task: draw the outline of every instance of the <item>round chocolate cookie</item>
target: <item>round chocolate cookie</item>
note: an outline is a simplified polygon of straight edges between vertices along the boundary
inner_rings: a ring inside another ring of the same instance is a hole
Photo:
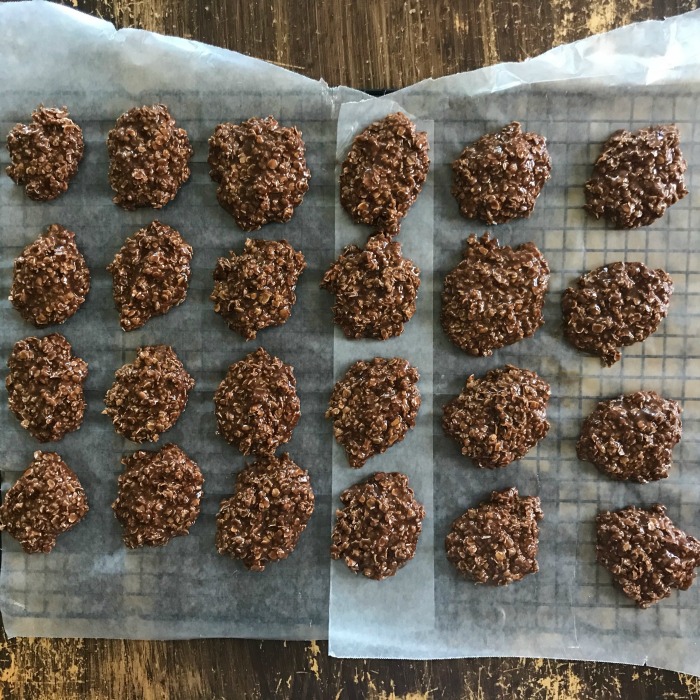
[[[217,198],[222,207],[231,214],[240,228],[246,231],[254,231],[271,222],[285,223],[290,220],[296,207],[300,205],[309,187],[310,172],[305,159],[305,145],[300,131],[294,127],[283,127],[271,116],[264,119],[254,117],[240,124],[224,123],[218,125],[209,141],[209,156],[210,174],[213,180],[218,183]]]
[[[262,347],[228,367],[227,375],[215,391],[214,399],[218,430],[225,440],[236,447],[245,455],[271,455],[278,447],[291,439],[293,431],[301,416],[299,399],[296,390],[296,381],[292,366],[271,355]]]
[[[332,534],[331,555],[333,559],[343,559],[350,570],[376,580],[381,580],[392,576],[414,557],[426,512],[424,508],[415,498],[406,475],[396,472],[391,473],[377,472],[364,481],[341,492],[340,499],[344,507],[336,511],[336,524]]]
[[[65,434],[77,430],[82,424],[86,405],[83,388],[88,372],[88,364],[82,359],[75,356],[68,340],[60,334],[54,333],[42,338],[29,337],[15,343],[8,361],[9,372],[6,381],[10,408],[25,429],[40,442],[53,442],[61,440]]]
[[[452,163],[453,177],[452,195],[456,198],[463,216],[469,219],[479,219],[488,224],[505,223],[513,219],[530,217],[545,182],[551,178],[551,160],[546,145],[546,139],[535,133],[522,131],[520,123],[513,122],[498,131],[484,135],[464,149],[459,158]]]
[[[576,448],[579,459],[591,462],[601,471],[618,480],[627,480],[642,483],[667,478],[671,465],[673,448],[682,437],[681,406],[675,401],[662,398],[654,392],[640,391],[599,403],[596,408],[584,421]]]
[[[480,239],[473,235],[468,238],[462,261],[445,278],[442,299],[441,323],[446,334],[454,344],[471,355],[490,356],[494,350],[531,336],[544,322],[542,311],[549,282],[549,265],[534,243],[525,243],[514,249],[508,246],[499,246],[498,241],[485,234]]]
[[[162,433],[170,429],[176,422],[186,407],[189,391],[195,386],[195,381],[187,372],[172,347],[164,345],[139,347],[134,361],[119,368],[115,374],[115,381],[106,394],[104,414],[109,416],[117,433],[136,443],[148,441],[156,442]]]
[[[31,464],[17,481],[5,494],[0,510],[0,531],[6,531],[21,544],[26,553],[49,553],[55,547],[57,537],[70,529],[83,519],[89,509],[85,492],[77,476],[56,453],[36,451]]]
[[[191,273],[190,264],[193,254],[192,248],[175,229],[155,220],[127,239],[107,269],[113,277],[113,295],[116,307],[120,314],[120,324],[123,330],[130,331],[142,327],[151,317],[165,314],[172,308],[185,300]]]
[[[507,585],[539,570],[537,559],[539,540],[538,521],[543,518],[539,497],[520,497],[515,487],[500,492],[494,491],[490,500],[468,510],[453,522],[445,543],[448,560],[463,574],[478,584]]]
[[[255,339],[258,331],[268,327],[283,325],[289,318],[296,299],[295,289],[299,278],[306,267],[306,262],[302,253],[296,250],[286,241],[271,241],[247,239],[242,254],[231,251],[229,258],[219,258],[214,271],[214,289],[210,298],[214,303],[214,310],[221,315],[231,329],[238,332],[247,340]]]
[[[669,596],[672,589],[687,590],[695,579],[695,569],[700,567],[700,541],[677,528],[666,514],[664,505],[656,504],[647,509],[631,506],[612,512],[600,512],[596,517],[597,533],[597,561],[610,572],[616,585],[641,608],[646,608]]]
[[[489,371],[481,380],[470,375],[461,394],[444,406],[442,423],[445,433],[459,443],[462,454],[468,457],[477,467],[490,469],[504,467],[521,458],[541,440],[545,437],[550,427],[546,417],[546,411],[551,392],[549,384],[539,377],[535,372],[510,365]]]
[[[199,515],[204,479],[198,466],[178,445],[166,444],[158,452],[138,451],[122,458],[122,463],[125,468],[118,478],[119,489],[117,498],[112,505],[116,517],[123,527],[123,541],[127,547],[133,549],[145,546],[163,546],[175,537],[187,534]]]
[[[603,365],[610,366],[621,359],[620,348],[641,342],[656,331],[660,323],[667,315],[671,296],[674,290],[672,279],[664,270],[647,268],[643,263],[616,262],[595,269],[578,278],[576,287],[565,289],[562,300],[562,307],[565,337],[575,348],[600,356]]]
[[[116,194],[113,198],[114,203],[129,211],[139,207],[149,207],[160,209],[174,199],[180,188],[190,177],[189,161],[193,153],[186,131],[178,127],[165,105],[157,104],[150,107],[146,106],[129,110],[118,118],[115,127],[108,133],[107,146],[110,159],[109,178],[111,186]]]
[[[285,452],[280,457],[272,456],[260,457],[237,474],[234,494],[222,501],[217,517],[216,547],[218,552],[240,560],[250,571],[263,571],[268,563],[285,559],[294,551],[314,509],[314,496],[308,472],[300,468]]]
[[[67,190],[71,179],[75,176],[84,152],[83,134],[81,128],[69,118],[69,114],[66,108],[47,108],[40,105],[32,114],[32,122],[28,124],[16,124],[8,135],[7,146],[10,156],[10,164],[5,171],[16,184],[24,186],[28,198],[39,201],[51,201]]]
[[[419,194],[427,177],[430,163],[428,154],[429,148],[426,132],[417,132],[415,124],[402,113],[397,112],[371,124],[355,138],[341,169],[340,180],[340,200],[343,207],[355,222],[370,225],[382,232],[397,234],[402,220]]]
[[[85,300],[90,288],[90,274],[84,258],[76,245],[74,233],[57,224],[53,224],[32,243],[26,247],[14,262],[13,279],[9,300],[24,319],[38,327],[63,323],[76,313]]]
[[[649,225],[662,216],[668,208],[688,194],[683,177],[687,166],[680,149],[679,131],[674,124],[644,128],[634,132],[621,129],[610,136],[595,164],[592,178],[585,184],[586,210],[598,219],[604,217],[620,230]]]
[[[384,452],[390,447],[404,439],[408,431],[414,427],[421,400],[417,385],[419,378],[418,370],[402,358],[386,358],[376,357],[369,361],[358,361],[349,368],[344,377],[335,384],[325,416],[332,420],[335,439],[345,450],[350,466],[354,468],[361,468],[369,458]]]
[[[324,275],[321,286],[337,297],[333,308],[334,320],[348,338],[366,338],[385,339],[401,335],[405,324],[415,314],[417,291],[420,285],[419,268],[410,260],[402,256],[401,244],[384,235],[375,235],[370,238],[363,250],[354,245],[347,246],[336,261]]]

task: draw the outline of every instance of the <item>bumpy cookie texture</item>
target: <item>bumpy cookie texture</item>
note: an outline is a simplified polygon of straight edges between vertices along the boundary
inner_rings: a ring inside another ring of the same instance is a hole
[[[71,179],[75,176],[84,152],[83,134],[81,128],[69,118],[69,114],[66,108],[47,108],[40,105],[32,114],[32,122],[28,124],[16,124],[8,135],[7,146],[10,156],[10,164],[5,171],[16,184],[24,186],[26,195],[36,201],[51,201],[67,190]]]
[[[116,307],[120,315],[120,326],[127,332],[141,327],[152,317],[165,314],[172,308],[185,300],[191,273],[190,264],[193,254],[192,248],[174,228],[155,221],[128,238],[107,269],[113,277],[113,294]]]
[[[305,145],[300,131],[294,127],[283,127],[271,116],[264,119],[254,118],[240,124],[225,123],[219,124],[209,142],[209,156],[210,174],[213,180],[218,183],[217,196],[219,203],[233,216],[240,228],[246,231],[254,231],[271,222],[285,223],[290,220],[296,207],[300,205],[309,187],[310,172],[305,159]]]
[[[417,291],[420,285],[420,270],[412,261],[402,256],[401,244],[384,235],[372,236],[363,249],[353,245],[346,247],[324,276],[320,286],[336,296],[336,301],[333,307],[334,319],[348,338],[364,338],[385,339],[401,335],[405,324],[415,314]]]
[[[366,129],[356,136],[341,169],[340,182],[340,203],[354,221],[372,226],[380,231],[395,234],[399,232],[401,221],[417,198],[427,177],[430,163],[427,133],[416,131],[415,124],[402,113],[394,113],[369,125]]]
[[[55,333],[42,338],[29,337],[15,343],[8,361],[9,373],[6,379],[6,385],[9,397],[9,407],[26,430],[41,442],[60,441],[67,433],[77,430],[82,424],[86,405],[83,388],[88,372],[88,364],[82,359],[75,356],[68,340],[60,334]]]
[[[186,406],[189,392],[195,385],[195,381],[188,373],[172,348],[165,345],[139,347],[134,361],[119,368],[115,374],[115,381],[105,396],[105,409],[103,413],[109,416],[117,433],[136,443],[148,441],[156,442],[162,433],[170,429],[176,422]]]
[[[565,290],[562,300],[562,307],[565,338],[579,350],[600,356],[603,365],[610,366],[621,359],[620,348],[641,342],[656,331],[660,323],[667,316],[671,296],[674,289],[672,279],[664,270],[647,268],[643,263],[617,262],[594,269],[579,278],[576,286]]]
[[[475,582],[500,586],[515,582],[539,570],[537,559],[539,540],[539,529],[538,522],[543,516],[538,497],[520,497],[516,488],[511,488],[501,492],[493,492],[490,500],[468,510],[453,522],[445,543],[448,560],[463,574]]]
[[[240,560],[250,571],[263,571],[267,564],[287,558],[294,551],[314,509],[314,495],[308,472],[300,468],[285,452],[280,456],[265,456],[241,470],[237,475],[234,495],[222,501],[217,517],[216,545],[218,552]]]
[[[672,461],[672,450],[682,436],[681,407],[676,401],[662,398],[654,392],[641,391],[599,403],[595,410],[585,419],[577,446],[577,452],[579,459],[591,462],[602,472],[618,480],[627,480],[642,483],[659,480],[668,476]]]
[[[145,546],[164,546],[173,538],[187,534],[199,515],[204,479],[198,466],[178,445],[168,444],[156,452],[138,451],[121,459],[125,468],[118,478],[118,497],[111,506],[123,529],[123,541],[127,547],[133,549]]]
[[[336,524],[332,534],[331,555],[333,559],[342,559],[351,570],[376,580],[381,580],[392,576],[414,557],[426,510],[415,498],[406,475],[398,472],[389,473],[377,472],[366,480],[341,492],[340,499],[345,507],[336,511]]]
[[[616,585],[641,608],[646,608],[669,596],[672,589],[687,590],[695,579],[695,569],[700,567],[700,541],[677,528],[666,514],[664,505],[656,504],[647,509],[632,506],[616,511],[599,513],[596,520],[597,528],[597,561],[610,572]]]
[[[70,529],[83,519],[89,509],[85,492],[77,476],[56,453],[36,451],[31,464],[18,480],[5,494],[0,511],[0,530],[5,531],[19,541],[26,553],[48,553],[55,547],[57,537]]]
[[[441,324],[445,332],[455,345],[472,355],[487,356],[497,349],[533,335],[544,322],[542,311],[549,282],[549,265],[534,243],[525,243],[514,249],[508,246],[499,246],[498,241],[485,234],[480,239],[473,235],[468,238],[462,262],[445,277],[442,298]]]
[[[161,208],[174,199],[180,188],[190,177],[189,161],[193,153],[186,131],[176,127],[176,123],[165,105],[159,104],[150,107],[146,106],[129,110],[118,118],[115,127],[108,133],[107,146],[110,159],[109,178],[114,193],[113,202],[127,210],[143,207]]]
[[[403,440],[409,430],[414,427],[421,400],[417,385],[419,378],[418,370],[402,358],[385,358],[377,357],[369,361],[358,361],[349,368],[344,377],[335,384],[325,416],[332,420],[335,439],[345,450],[350,466],[354,468],[361,468],[369,458],[384,452],[394,444]]]
[[[597,218],[606,218],[617,228],[626,229],[649,225],[662,216],[668,208],[688,194],[684,180],[684,174],[687,166],[680,149],[679,131],[675,125],[663,125],[641,129],[635,132],[620,130],[610,136],[596,162],[592,176],[585,186],[586,210]]]
[[[544,185],[551,175],[551,161],[546,145],[546,139],[535,133],[522,131],[520,123],[514,122],[493,133],[486,134],[465,148],[459,158],[452,163],[453,175],[452,195],[456,198],[463,216],[470,219],[479,219],[488,224],[504,223],[517,218],[529,217]]]
[[[62,323],[75,314],[85,300],[90,288],[90,274],[85,259],[76,245],[74,233],[57,224],[53,224],[32,243],[26,247],[14,262],[13,279],[9,300],[24,319],[38,327]]]
[[[299,399],[296,390],[296,382],[292,366],[271,355],[262,347],[229,367],[227,374],[216,390],[214,399],[218,430],[225,440],[236,447],[245,455],[271,455],[278,447],[291,439],[293,431],[301,416]]]
[[[214,290],[210,297],[214,304],[214,310],[222,316],[230,328],[239,333],[247,340],[255,339],[258,331],[271,326],[280,326],[288,320],[296,300],[296,285],[307,264],[302,253],[296,250],[286,241],[271,241],[247,239],[242,254],[231,251],[229,257],[218,259],[214,272]]]
[[[550,425],[546,418],[546,411],[551,392],[549,384],[539,377],[535,372],[509,365],[502,368],[491,370],[482,378],[478,379],[471,375],[460,395],[445,405],[443,412],[443,427],[446,433],[459,443],[463,455],[468,456],[477,467],[490,469],[504,467],[521,458],[547,435]]]

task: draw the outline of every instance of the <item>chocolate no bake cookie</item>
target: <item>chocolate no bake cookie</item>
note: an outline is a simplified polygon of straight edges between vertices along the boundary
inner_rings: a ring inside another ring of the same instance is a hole
[[[110,159],[109,170],[109,180],[114,193],[113,202],[129,211],[139,207],[149,207],[160,209],[174,199],[180,188],[190,177],[189,161],[193,153],[186,131],[176,127],[176,123],[165,105],[157,104],[150,107],[146,106],[129,110],[118,118],[115,127],[108,133],[107,146]]]
[[[218,431],[226,441],[235,446],[245,455],[271,455],[278,447],[291,439],[293,431],[301,416],[299,399],[296,390],[296,381],[292,366],[271,355],[262,347],[228,367],[227,375],[215,391],[214,400]]]
[[[379,472],[340,493],[340,499],[344,507],[336,511],[336,522],[332,535],[331,555],[333,559],[342,559],[353,572],[360,573],[372,579],[381,580],[392,576],[414,557],[426,512],[424,508],[415,498],[406,475],[398,472],[389,473]]]
[[[305,145],[300,131],[294,127],[283,127],[271,116],[264,119],[252,118],[240,124],[224,123],[218,125],[209,141],[209,156],[210,174],[213,180],[218,183],[217,198],[222,207],[231,214],[240,228],[246,231],[254,231],[271,222],[285,223],[290,220],[295,210],[301,203],[309,187],[310,174],[305,157]]]
[[[75,314],[85,300],[90,288],[90,274],[84,258],[76,245],[74,233],[57,224],[53,224],[32,243],[26,247],[14,262],[13,279],[9,300],[24,319],[38,327],[62,323]]]
[[[9,373],[6,380],[10,408],[25,429],[41,442],[60,441],[67,433],[77,430],[82,424],[86,405],[83,388],[88,372],[88,364],[82,359],[75,356],[68,340],[60,334],[54,333],[42,338],[29,337],[15,343],[8,361]]]
[[[10,156],[10,164],[5,171],[16,184],[23,186],[28,197],[37,201],[51,201],[67,190],[71,179],[75,176],[84,153],[84,144],[82,130],[70,117],[66,108],[47,108],[40,105],[32,114],[32,122],[28,124],[16,124],[8,135],[7,146]]]
[[[105,409],[103,413],[109,416],[117,433],[136,443],[148,441],[156,442],[162,433],[170,429],[176,422],[186,407],[189,391],[195,386],[195,381],[187,372],[172,347],[164,345],[139,347],[134,361],[119,368],[115,374],[115,381],[105,396]]]
[[[191,273],[190,264],[193,254],[192,248],[175,229],[158,221],[154,221],[128,238],[107,269],[113,277],[113,295],[116,307],[120,315],[120,324],[123,330],[128,331],[140,328],[153,316],[163,315],[185,300]]]
[[[325,416],[332,420],[335,440],[344,448],[351,468],[361,468],[371,456],[385,452],[388,448],[404,439],[408,431],[414,427],[421,400],[417,385],[419,378],[418,370],[404,359],[376,357],[369,361],[358,361],[349,368],[344,377],[335,384]]]
[[[516,488],[511,488],[501,492],[493,491],[490,500],[468,510],[453,522],[445,543],[448,560],[464,575],[477,583],[497,585],[507,585],[539,570],[537,559],[539,540],[539,529],[538,522],[543,516],[538,497],[520,497]]]
[[[687,590],[695,579],[695,569],[700,567],[700,541],[677,528],[666,514],[664,505],[656,504],[647,509],[630,506],[617,511],[599,513],[596,520],[597,530],[597,561],[610,572],[616,585],[641,608],[646,608],[669,596],[672,589]]]
[[[239,333],[247,340],[255,339],[258,331],[271,326],[280,326],[288,320],[296,300],[296,286],[299,278],[306,267],[306,262],[302,253],[295,250],[286,240],[274,241],[247,239],[241,254],[231,251],[228,258],[219,258],[214,271],[214,289],[210,298],[214,303],[214,310],[222,316],[230,328]]]
[[[279,456],[262,456],[237,474],[234,494],[222,501],[217,517],[216,547],[218,552],[240,560],[250,571],[263,571],[268,563],[285,559],[294,551],[314,509],[314,495],[308,472],[300,468],[286,453]]]
[[[198,465],[177,445],[167,444],[156,452],[140,450],[121,459],[125,469],[118,477],[118,496],[111,506],[123,529],[123,540],[126,546],[131,549],[147,546],[164,546],[174,537],[187,535],[199,514],[204,480]]]
[[[343,207],[355,222],[367,224],[382,232],[394,234],[399,232],[401,221],[417,198],[427,177],[430,163],[427,133],[417,131],[414,123],[402,113],[397,112],[373,123],[356,136],[341,169],[340,180],[340,200]]]
[[[678,127],[673,124],[644,128],[634,132],[619,130],[610,136],[595,164],[592,178],[585,184],[586,210],[598,219],[603,217],[610,221],[616,228],[627,229],[648,225],[664,215],[667,209],[688,194],[684,180],[687,165],[681,153]]]
[[[546,139],[535,133],[522,131],[520,123],[513,122],[498,131],[484,135],[464,149],[459,157],[452,163],[453,177],[452,195],[456,198],[462,215],[469,219],[479,219],[488,224],[504,223],[516,218],[529,217],[544,185],[551,175],[551,160],[546,145]]]
[[[49,553],[55,547],[57,537],[72,528],[84,518],[89,509],[85,492],[77,476],[56,453],[36,451],[32,462],[22,475],[5,494],[0,510],[0,531],[6,531],[21,544],[26,553]]]
[[[514,249],[509,246],[499,246],[498,241],[485,234],[480,239],[473,235],[468,238],[462,261],[445,278],[442,299],[441,323],[445,332],[455,345],[472,355],[487,356],[497,349],[533,335],[544,322],[542,311],[549,282],[549,265],[534,243],[525,243]]]
[[[521,458],[547,434],[550,425],[546,418],[546,411],[551,392],[549,384],[539,377],[535,372],[510,365],[489,371],[483,378],[469,377],[461,394],[444,406],[442,424],[447,435],[455,439],[460,445],[462,454],[468,457],[477,467],[490,469],[504,467]]]
[[[583,351],[600,356],[603,365],[610,366],[621,359],[620,348],[641,342],[656,331],[660,323],[667,315],[673,288],[672,278],[663,270],[647,268],[643,263],[616,262],[593,270],[578,278],[576,286],[565,290],[562,300],[562,307],[565,336],[572,345]]]
[[[591,462],[602,472],[618,480],[626,480],[644,483],[666,478],[671,467],[673,447],[679,442],[682,433],[681,408],[676,401],[665,399],[654,392],[640,391],[599,403],[594,411],[585,419],[577,445],[577,452],[579,459]]]
[[[420,285],[419,268],[410,260],[402,256],[401,244],[385,235],[372,236],[363,249],[353,245],[346,247],[324,276],[320,286],[337,297],[333,309],[335,323],[340,326],[346,337],[385,339],[401,335],[405,324],[415,314],[417,291]]]

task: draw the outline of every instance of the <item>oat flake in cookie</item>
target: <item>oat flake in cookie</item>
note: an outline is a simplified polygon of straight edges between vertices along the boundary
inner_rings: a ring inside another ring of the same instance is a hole
[[[360,468],[374,455],[383,453],[394,444],[403,440],[409,430],[414,427],[421,400],[417,385],[419,378],[418,370],[402,358],[385,358],[377,357],[369,361],[358,361],[349,368],[344,377],[335,384],[325,416],[332,420],[335,440],[344,448],[351,468]]]
[[[331,555],[333,559],[342,559],[351,570],[376,580],[381,580],[392,576],[414,557],[426,512],[424,508],[415,498],[406,475],[398,472],[389,473],[377,472],[366,480],[341,492],[340,499],[344,507],[336,511],[336,524],[332,534]]]
[[[53,224],[32,243],[26,247],[14,262],[13,279],[9,300],[24,319],[38,327],[62,323],[74,315],[84,302],[90,288],[90,274],[84,258],[76,245],[74,233],[57,224]]]
[[[131,549],[147,546],[163,546],[173,538],[187,534],[199,515],[204,479],[198,466],[178,445],[168,444],[156,452],[140,450],[121,459],[125,469],[118,477],[119,490],[117,498],[111,506],[123,529],[123,540],[126,546]]]
[[[84,518],[89,509],[85,492],[77,476],[56,453],[36,451],[31,464],[17,481],[5,494],[0,510],[0,530],[5,531],[19,541],[26,553],[49,553],[55,547],[57,537],[73,527]]]
[[[70,117],[66,108],[47,108],[40,105],[32,114],[32,122],[28,124],[16,124],[8,135],[7,146],[10,156],[10,164],[5,171],[16,184],[24,186],[28,198],[39,201],[51,201],[67,190],[71,179],[75,176],[84,152],[84,146],[82,130]]]
[[[363,250],[352,244],[345,248],[339,257],[323,277],[321,286],[336,296],[336,302],[333,307],[334,319],[348,338],[366,338],[385,339],[401,335],[405,324],[415,314],[417,291],[420,285],[419,268],[410,260],[402,256],[401,244],[385,235],[375,235],[369,239]]]
[[[153,316],[163,315],[185,300],[191,274],[190,263],[193,253],[192,247],[182,238],[178,231],[158,221],[154,221],[128,238],[107,269],[113,277],[113,294],[116,307],[120,314],[120,324],[123,330],[130,331],[141,327]]]
[[[309,187],[310,172],[305,159],[305,145],[300,131],[294,127],[283,127],[271,116],[264,119],[252,118],[241,124],[223,123],[218,125],[213,135],[209,140],[209,156],[210,174],[213,180],[218,183],[217,198],[222,207],[232,215],[241,229],[248,231],[254,231],[271,222],[285,223],[290,220],[296,207],[300,205]]]
[[[189,161],[193,153],[186,131],[178,127],[164,104],[130,109],[118,118],[115,127],[108,133],[107,146],[110,159],[109,178],[114,193],[113,202],[127,210],[143,207],[161,208],[174,199],[180,188],[190,177]]]
[[[271,326],[280,326],[288,320],[296,300],[295,290],[299,278],[306,267],[306,262],[302,253],[296,250],[286,241],[271,241],[247,239],[242,254],[231,251],[229,257],[218,259],[214,272],[214,290],[210,297],[214,304],[214,310],[221,315],[231,329],[238,332],[247,340],[254,339],[258,331]]]
[[[294,551],[314,509],[314,496],[308,472],[300,468],[286,453],[279,456],[262,456],[237,474],[234,494],[222,501],[217,517],[216,547],[218,552],[240,560],[250,571],[263,571],[268,563],[285,559]]]
[[[462,262],[446,276],[442,296],[441,324],[445,332],[455,345],[472,355],[487,356],[497,349],[533,335],[544,322],[542,311],[549,282],[549,265],[534,243],[525,243],[514,249],[508,246],[499,246],[498,241],[485,234],[480,239],[473,235],[468,238]]]
[[[546,418],[546,411],[551,392],[549,384],[539,377],[535,372],[509,365],[492,370],[479,380],[471,375],[460,395],[444,406],[443,413],[443,427],[446,433],[459,443],[463,455],[468,456],[477,467],[490,469],[504,467],[521,458],[547,434],[550,425]]]
[[[649,225],[664,215],[667,209],[688,194],[684,180],[684,173],[687,166],[680,149],[679,131],[675,125],[663,125],[640,129],[634,132],[620,130],[610,136],[596,162],[592,176],[585,186],[586,204],[584,208],[596,218],[604,217],[620,230]]]
[[[644,341],[649,335],[654,333],[668,312],[670,299],[674,289],[672,279],[664,270],[647,268],[643,263],[616,262],[598,268],[580,277],[575,287],[570,287],[563,293],[562,304],[565,336],[572,345],[585,352],[598,355],[604,365],[610,366],[621,359],[620,348]]]
[[[139,347],[135,360],[117,370],[115,374],[115,381],[105,396],[106,409],[102,412],[109,416],[117,433],[136,443],[148,441],[156,442],[162,433],[170,429],[176,422],[186,406],[189,391],[194,387],[196,381],[188,374],[172,347],[164,345]]]
[[[646,608],[669,596],[672,589],[687,590],[694,581],[696,568],[700,567],[700,541],[677,528],[666,514],[665,506],[656,504],[646,509],[632,506],[616,511],[599,513],[596,520],[597,530],[597,561],[611,573],[615,584],[641,608]]]
[[[86,405],[83,388],[88,372],[88,364],[82,359],[75,356],[68,340],[60,334],[55,333],[42,338],[29,337],[15,343],[8,361],[9,373],[6,379],[6,385],[9,397],[9,407],[26,430],[41,442],[60,441],[67,433],[77,430],[82,424]]]
[[[511,488],[501,492],[493,492],[490,500],[468,510],[453,522],[445,543],[448,560],[463,574],[475,582],[500,586],[521,580],[527,575],[539,571],[537,557],[539,541],[539,529],[538,522],[543,516],[538,497],[520,497],[516,488]]]
[[[401,221],[417,198],[427,177],[430,163],[427,133],[417,131],[414,123],[402,113],[397,112],[371,124],[355,138],[341,169],[340,182],[340,200],[343,207],[355,222],[369,225],[382,232],[398,234]]]
[[[675,401],[663,398],[654,392],[641,391],[599,403],[596,408],[584,421],[577,447],[578,458],[591,462],[602,472],[617,480],[627,480],[642,483],[667,478],[671,465],[673,447],[679,442],[682,433],[681,406]]]
[[[535,133],[522,131],[520,123],[513,122],[496,132],[487,134],[465,148],[459,158],[452,163],[453,177],[452,195],[456,198],[463,216],[469,219],[479,219],[488,224],[505,223],[513,219],[529,217],[544,185],[551,175],[551,161],[546,145],[546,139]]]
[[[271,355],[262,347],[229,367],[227,374],[216,390],[214,399],[218,430],[225,440],[236,447],[245,455],[271,455],[278,447],[291,439],[293,431],[301,416],[299,399],[296,390],[296,382],[292,366]]]

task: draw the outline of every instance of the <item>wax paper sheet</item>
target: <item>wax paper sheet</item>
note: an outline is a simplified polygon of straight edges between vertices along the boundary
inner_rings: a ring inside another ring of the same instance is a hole
[[[647,610],[640,610],[612,586],[609,574],[595,563],[594,521],[597,510],[663,502],[674,522],[691,533],[700,536],[700,481],[698,454],[700,407],[700,342],[697,337],[700,254],[700,81],[697,38],[700,34],[700,12],[662,23],[648,23],[558,49],[522,65],[499,66],[416,85],[382,99],[341,106],[338,127],[340,145],[382,112],[402,108],[420,120],[433,119],[431,184],[408,217],[399,238],[425,272],[420,304],[430,295],[433,313],[422,312],[406,328],[419,342],[387,341],[380,354],[404,353],[419,366],[424,384],[433,386],[432,404],[421,407],[416,431],[424,441],[425,430],[432,428],[432,446],[419,453],[408,437],[402,450],[389,451],[349,477],[341,454],[334,453],[333,492],[377,468],[400,468],[412,475],[418,499],[431,506],[416,558],[388,582],[358,581],[340,561],[332,566],[329,638],[332,655],[419,658],[496,655],[547,656],[650,664],[699,674],[700,586],[696,585]],[[462,218],[450,193],[452,162],[468,142],[513,120],[547,137],[554,169],[530,219],[488,228],[504,245],[535,241],[553,270],[545,310],[546,325],[531,338],[494,352],[491,358],[471,358],[452,345],[439,327],[440,297],[444,275],[459,262],[466,237],[488,227]],[[615,129],[676,122],[688,164],[688,195],[650,228],[618,232],[584,214],[583,187],[602,143]],[[623,360],[610,368],[568,346],[561,335],[560,293],[585,271],[615,260],[637,261],[668,270],[676,283],[670,313],[654,337],[623,351]],[[441,407],[461,390],[467,377],[508,363],[532,369],[550,382],[553,391],[548,413],[552,426],[548,436],[523,459],[502,470],[477,470],[441,431]],[[684,437],[674,452],[674,465],[668,480],[644,485],[613,482],[576,457],[575,446],[582,420],[597,401],[640,389],[654,390],[683,404]],[[444,539],[452,521],[469,507],[510,486],[542,499],[539,573],[505,588],[477,586],[460,577],[444,555]],[[341,210],[336,212],[336,237],[343,241],[359,230]],[[432,196],[433,220],[424,225],[420,211]],[[432,553],[433,569],[426,573],[422,561]],[[368,353],[359,344],[350,355],[355,359]],[[336,332],[336,367],[342,345]],[[426,346],[432,345],[432,367]]]

